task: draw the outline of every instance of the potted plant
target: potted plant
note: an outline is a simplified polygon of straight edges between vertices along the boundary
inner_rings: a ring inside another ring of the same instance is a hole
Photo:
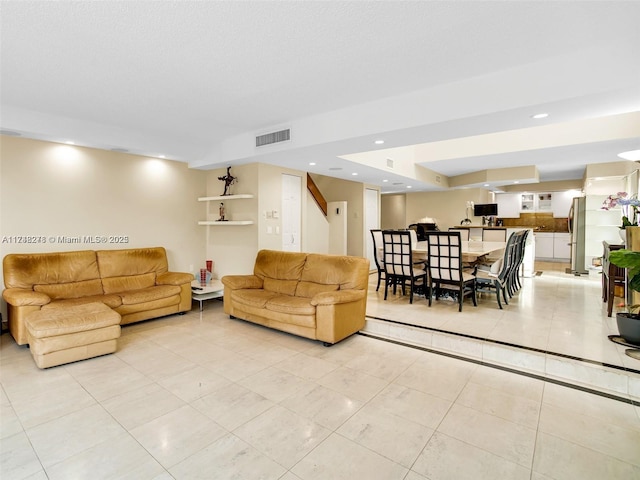
[[[640,292],[640,252],[623,249],[610,251],[609,258],[614,265],[627,269],[628,287],[635,291]],[[631,344],[640,346],[640,314],[637,313],[640,305],[629,305],[626,312],[616,312],[616,319],[620,336],[627,342]]]

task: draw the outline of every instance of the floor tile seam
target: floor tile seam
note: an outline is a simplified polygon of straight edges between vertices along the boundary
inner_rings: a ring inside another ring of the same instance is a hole
[[[606,392],[586,387],[557,379],[544,375],[538,374],[516,369],[469,357],[466,357],[452,353],[446,352],[423,346],[415,345],[395,340],[364,332],[358,332],[358,334],[364,336],[387,342],[393,343],[407,347],[417,349],[471,363],[492,368],[527,377],[537,379],[542,381],[577,390],[614,400],[640,407],[640,401],[630,397],[626,398]]]
[[[132,438],[136,443],[140,443],[137,440],[126,427],[119,422],[103,405],[98,402],[98,404],[103,411],[121,428],[121,431],[114,435],[106,438],[102,438],[95,444],[81,449],[73,454],[66,457],[47,466],[41,461],[36,449],[32,444],[33,451],[37,455],[43,469],[48,479],[49,475],[48,473],[50,469],[90,450],[100,444],[124,434]],[[47,423],[54,421],[66,416],[76,413],[81,410],[77,410],[51,420]],[[90,408],[94,406],[92,406],[82,408]],[[29,435],[25,430],[25,434]],[[155,457],[152,458],[157,461]],[[29,439],[31,443],[30,436]],[[140,446],[144,448],[141,444]]]
[[[459,438],[445,432],[436,430],[434,433],[434,436],[437,432],[438,435],[445,436],[456,441],[463,443],[468,446],[482,451],[492,457],[500,459],[508,462],[513,465],[524,468],[530,472],[533,472],[533,459],[534,455],[532,455],[532,465],[528,467],[510,458],[500,455],[481,446],[473,444],[468,441],[464,439]],[[534,445],[534,453],[535,451],[535,443]]]
[[[640,470],[640,461],[636,464],[602,451],[575,441],[571,440],[557,434],[542,430],[539,432],[548,436],[553,437],[567,443],[575,445],[585,450],[588,450],[598,455],[601,455],[615,460],[618,462],[623,463],[632,467],[633,468]]]
[[[39,464],[42,471],[46,474],[47,471],[41,458],[36,448],[32,441],[31,437],[27,431],[22,424],[18,416],[22,429],[22,431],[16,433],[10,436],[5,439],[2,439],[1,443],[9,439],[18,435],[23,434],[27,440],[32,451],[36,458]]]
[[[463,333],[450,331],[421,325],[410,324],[387,318],[366,315],[366,318],[370,318],[374,320],[382,321],[408,327],[412,327],[439,333],[467,338],[473,340],[521,349],[543,354],[555,356],[566,359],[580,361],[580,362],[627,372],[640,375],[640,370],[636,370],[628,367],[614,365],[571,355],[554,352],[533,347],[529,347],[508,342],[475,336]]]

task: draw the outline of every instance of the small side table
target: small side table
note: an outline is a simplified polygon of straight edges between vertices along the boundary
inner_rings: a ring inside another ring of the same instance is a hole
[[[207,284],[203,285],[197,280],[192,281],[191,285],[192,291],[192,299],[198,301],[200,305],[200,311],[203,311],[203,302],[210,299],[219,298],[224,295],[224,286],[219,280],[213,279]]]

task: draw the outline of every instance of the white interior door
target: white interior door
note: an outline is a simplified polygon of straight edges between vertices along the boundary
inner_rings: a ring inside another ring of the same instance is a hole
[[[282,250],[285,251],[301,252],[301,237],[300,239],[301,225],[302,195],[302,177],[282,173]]]

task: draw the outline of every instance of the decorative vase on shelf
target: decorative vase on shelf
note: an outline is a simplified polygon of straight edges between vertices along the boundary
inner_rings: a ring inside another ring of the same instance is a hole
[[[623,243],[626,243],[626,229],[621,228],[617,231],[619,231],[619,235]]]

